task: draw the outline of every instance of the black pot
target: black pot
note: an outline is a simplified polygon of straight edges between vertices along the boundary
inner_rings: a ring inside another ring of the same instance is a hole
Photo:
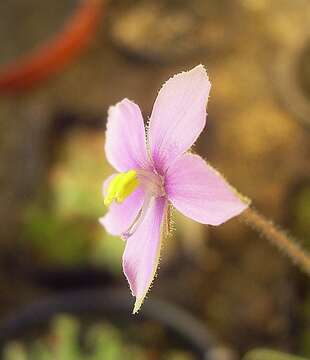
[[[148,299],[143,306],[140,312],[136,315],[131,314],[133,306],[132,301],[129,301],[130,296],[127,290],[109,289],[104,290],[80,290],[62,293],[36,302],[28,305],[0,323],[0,347],[2,348],[7,341],[25,336],[42,325],[46,325],[56,314],[62,313],[71,314],[80,317],[88,316],[115,321],[130,322],[153,321],[161,325],[168,330],[170,335],[181,341],[185,346],[196,354],[198,359],[213,360],[212,352],[214,353],[215,345],[215,341],[203,324],[185,311],[179,308],[174,305],[160,300]]]

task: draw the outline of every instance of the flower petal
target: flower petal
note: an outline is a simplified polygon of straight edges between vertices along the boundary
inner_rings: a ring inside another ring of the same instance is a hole
[[[139,213],[144,201],[145,196],[144,192],[141,188],[137,188],[132,194],[125,199],[123,203],[119,204],[113,203],[109,206],[109,210],[106,215],[100,218],[99,222],[105,227],[106,231],[112,235],[118,236],[127,231],[134,221]],[[113,174],[104,182],[103,189],[103,194],[105,194],[106,189],[109,183],[114,177],[117,174]]]
[[[165,198],[161,197],[162,198],[153,198],[143,221],[134,234],[127,239],[125,251],[123,257],[123,267],[124,273],[129,283],[132,293],[136,298],[133,314],[137,312],[141,306],[147,292],[154,278],[159,261],[161,242],[164,234],[163,225],[166,212],[167,202]]]
[[[108,115],[106,136],[105,149],[106,157],[110,164],[117,170],[121,172],[127,171],[131,169],[148,167],[149,162],[146,147],[146,139],[143,119],[139,106],[127,99],[124,100],[109,108]]]
[[[203,160],[200,156],[191,154],[184,154],[174,162],[167,172],[165,186],[168,198],[177,209],[185,215],[201,223],[213,225],[219,225],[244,211],[248,206],[248,201],[240,197],[237,193],[224,179],[220,174]]]
[[[194,143],[205,126],[206,120],[206,107],[211,85],[205,69],[201,64],[189,71],[178,74],[168,80],[163,86],[159,93],[154,105],[149,126],[148,139],[152,157],[156,168],[159,173],[163,174],[167,167],[176,157],[189,149]]]

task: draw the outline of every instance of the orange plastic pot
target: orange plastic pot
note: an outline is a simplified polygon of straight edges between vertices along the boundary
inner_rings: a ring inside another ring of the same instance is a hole
[[[103,0],[83,0],[81,4],[75,11],[73,15],[68,20],[63,30],[31,53],[25,55],[10,63],[5,65],[0,68],[0,94],[12,94],[21,92],[42,84],[49,78],[63,70],[63,68],[79,55],[84,48],[88,45],[94,34],[102,14]]]

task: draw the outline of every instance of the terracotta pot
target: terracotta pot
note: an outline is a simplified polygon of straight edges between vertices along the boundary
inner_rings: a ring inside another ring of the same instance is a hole
[[[0,94],[11,94],[24,91],[42,84],[58,72],[62,71],[64,67],[76,58],[89,43],[93,37],[102,13],[103,0],[83,0],[81,4],[67,21],[62,31],[61,31],[52,38],[44,43],[32,52],[24,55],[14,61],[0,67]]]

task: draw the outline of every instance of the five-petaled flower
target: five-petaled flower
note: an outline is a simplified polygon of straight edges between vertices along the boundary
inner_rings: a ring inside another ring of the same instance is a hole
[[[105,151],[107,160],[118,172],[107,179],[103,185],[104,202],[110,209],[100,222],[110,234],[121,236],[126,242],[123,258],[123,271],[129,283],[131,291],[136,300],[133,313],[138,311],[153,280],[158,265],[162,240],[168,231],[169,209],[170,204],[185,215],[200,223],[212,225],[218,225],[239,214],[249,206],[247,200],[240,197],[234,189],[230,187],[223,177],[199,156],[188,152],[204,128],[206,121],[206,107],[211,85],[204,67],[200,65],[189,71],[178,74],[168,80],[161,89],[155,102],[146,133],[140,108],[126,98],[109,109],[106,136]]]

